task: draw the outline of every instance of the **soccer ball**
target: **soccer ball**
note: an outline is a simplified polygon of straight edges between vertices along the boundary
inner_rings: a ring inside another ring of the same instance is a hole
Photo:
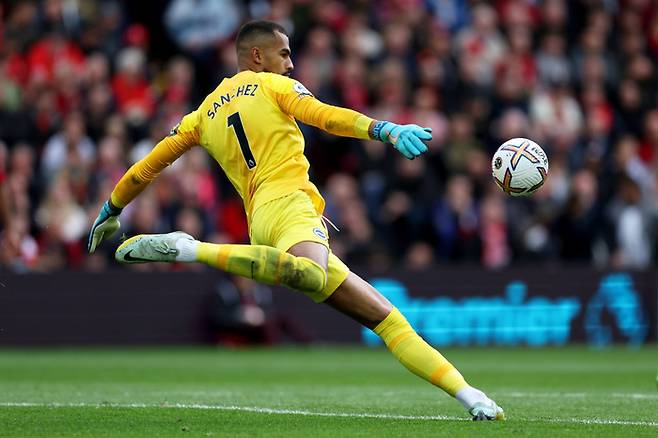
[[[547,155],[537,143],[525,138],[514,138],[507,141],[500,146],[492,158],[492,171],[493,177],[498,186],[506,193],[512,196],[530,196],[544,184],[549,168]]]

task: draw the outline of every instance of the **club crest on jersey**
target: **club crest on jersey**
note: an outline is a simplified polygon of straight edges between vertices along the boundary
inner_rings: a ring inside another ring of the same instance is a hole
[[[321,229],[316,227],[316,228],[313,229],[313,233],[317,236],[324,240],[327,240],[327,236],[325,232]]]
[[[301,96],[307,95],[309,96],[313,96],[311,92],[302,84],[298,82],[295,82],[293,86],[294,91],[296,92]]]

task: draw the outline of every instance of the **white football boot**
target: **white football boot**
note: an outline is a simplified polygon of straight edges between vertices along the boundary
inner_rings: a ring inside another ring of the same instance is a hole
[[[128,264],[154,262],[176,262],[176,258],[179,254],[176,244],[180,239],[187,239],[192,241],[195,239],[188,234],[180,231],[176,231],[168,234],[143,234],[135,236],[123,242],[117,249],[115,253],[115,259],[121,263]]]
[[[497,405],[493,400],[487,399],[486,401],[480,402],[475,403],[473,407],[468,411],[472,417],[473,421],[501,420],[505,420],[505,414],[502,408]]]

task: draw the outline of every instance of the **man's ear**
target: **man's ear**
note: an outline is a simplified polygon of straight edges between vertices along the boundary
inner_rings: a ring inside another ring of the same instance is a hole
[[[263,61],[263,55],[261,50],[257,47],[252,47],[251,49],[251,53],[252,61],[256,64],[260,65]]]

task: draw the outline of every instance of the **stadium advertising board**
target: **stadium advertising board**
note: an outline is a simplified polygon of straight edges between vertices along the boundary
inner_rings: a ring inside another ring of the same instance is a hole
[[[600,346],[617,343],[639,346],[648,341],[656,339],[656,277],[654,273],[601,273],[577,268],[558,271],[515,270],[496,273],[468,270],[444,270],[430,274],[416,273],[399,273],[395,276],[371,277],[370,281],[404,313],[410,322],[429,343],[442,346],[458,345],[541,346],[561,345],[575,341]],[[366,344],[375,345],[381,341],[370,330],[362,330],[362,339]]]
[[[440,268],[421,272],[396,271],[383,274],[372,274],[356,269],[361,276],[368,279],[402,311],[421,335],[431,343],[442,346],[483,345],[506,346],[558,346],[573,342],[602,346],[612,343],[634,346],[656,341],[658,272],[629,273],[625,272],[604,273],[582,268],[538,269],[513,269],[493,272],[475,268]],[[142,273],[123,271],[119,277],[114,273],[65,273],[34,275],[3,275],[0,295],[0,345],[57,344],[197,344],[214,342],[217,338],[210,321],[218,284],[228,279],[214,270],[201,273]],[[315,304],[303,295],[273,287],[271,311],[283,320],[294,321],[316,341],[379,345],[379,337],[326,306]]]

